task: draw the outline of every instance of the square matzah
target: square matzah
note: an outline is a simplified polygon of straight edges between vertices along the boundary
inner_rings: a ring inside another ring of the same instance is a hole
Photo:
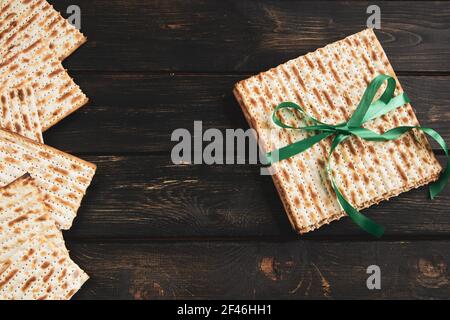
[[[349,120],[369,83],[377,74],[395,75],[382,47],[372,30],[368,29],[349,37],[238,83],[234,91],[248,122],[257,132],[260,144],[266,153],[307,137],[305,131],[281,129],[272,123],[272,113],[276,106],[282,102],[291,101],[303,106],[307,112],[322,122],[336,124]],[[334,153],[332,159],[336,182],[344,196],[359,210],[395,196],[401,193],[437,180],[442,169],[434,155],[428,142],[421,132],[415,131],[404,135],[401,139],[381,143],[369,142],[353,137],[341,145]],[[273,165],[275,173],[273,179],[292,224],[298,232],[303,233],[313,230],[345,215],[336,198],[326,174],[325,164],[331,144],[331,137],[304,152]],[[364,126],[380,134],[396,126],[419,126],[411,105],[408,104],[368,123]],[[282,120],[294,126],[306,125],[301,119],[289,112],[281,113]],[[397,80],[397,94],[404,91]]]
[[[55,53],[58,58],[62,60],[68,56],[81,45],[86,41],[86,37],[65,19],[46,0],[0,0],[0,46],[5,47],[17,46],[20,40],[19,35],[25,33],[29,34],[34,32],[40,35],[40,38],[48,40],[48,47]]]
[[[7,49],[0,47],[0,90],[22,87],[24,85],[30,85],[34,88],[37,101],[37,106],[41,125],[44,131],[52,126],[87,103],[88,99],[78,86],[69,75],[63,67],[60,61],[48,47],[48,41],[37,36],[25,33],[21,33],[20,37],[16,39],[18,41],[14,47]]]

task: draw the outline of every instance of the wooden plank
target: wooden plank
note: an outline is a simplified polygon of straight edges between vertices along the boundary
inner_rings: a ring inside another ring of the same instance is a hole
[[[248,75],[159,75],[108,73],[98,74],[74,73],[76,81],[91,99],[91,103],[64,120],[45,134],[45,142],[60,149],[78,153],[119,153],[132,152],[136,153],[155,152],[169,154],[175,143],[171,142],[171,134],[175,129],[186,128],[193,133],[193,124],[195,120],[202,120],[204,129],[213,128],[224,130],[228,128],[249,128],[240,109],[232,94],[233,85]],[[448,103],[448,85],[450,77],[436,77],[407,76],[399,78],[412,101],[422,125],[431,126],[440,132],[450,142],[450,111]]]
[[[169,156],[99,156],[84,158],[98,165],[98,173],[94,180],[94,185],[90,188],[71,231],[66,234],[69,239],[140,238],[195,238],[199,237],[220,238],[262,238],[274,237],[286,239],[297,239],[302,238],[293,232],[270,177],[260,176],[259,167],[248,165],[198,166],[182,166],[172,164]],[[432,201],[428,199],[428,192],[426,187],[406,193],[363,212],[386,227],[386,236],[397,236],[408,237],[449,235],[450,225],[450,188],[446,189],[442,195]],[[348,217],[307,235],[303,238],[352,237],[372,238],[359,229]]]
[[[221,72],[226,71],[261,71],[287,60],[307,53],[365,28],[368,15],[365,9],[375,2],[345,1],[288,1],[256,1],[244,0],[222,1],[197,0],[193,1],[174,0],[168,1],[80,0],[76,2],[82,9],[82,30],[89,37],[89,42],[65,63],[71,69],[96,70],[145,70]],[[381,30],[377,32],[396,71],[450,71],[450,2],[419,2],[389,1],[376,3],[381,7]],[[50,1],[63,12],[71,4],[70,0]]]
[[[431,299],[435,298],[446,299],[450,296],[450,254],[448,241],[424,242],[335,242],[294,241],[281,243],[267,242],[228,242],[146,243],[112,244],[104,243],[70,244],[71,255],[92,277],[75,298],[81,299],[288,299],[389,299]],[[368,290],[366,283],[368,276],[367,269],[372,264],[381,268],[381,290]]]

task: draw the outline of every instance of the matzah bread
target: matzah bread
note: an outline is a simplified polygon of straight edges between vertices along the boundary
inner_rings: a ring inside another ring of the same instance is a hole
[[[47,39],[49,48],[56,54],[57,58],[62,60],[68,56],[86,41],[86,37],[65,19],[45,0],[0,0],[0,47],[10,47],[18,44],[18,39],[21,33],[33,34],[32,33],[38,34],[40,39]],[[38,39],[31,39],[28,41],[33,42]]]
[[[325,123],[337,124],[348,120],[353,113],[370,81],[378,74],[396,76],[377,38],[371,28],[349,37],[238,83],[233,91],[250,125],[257,131],[260,144],[266,153],[307,137],[305,131],[281,129],[273,124],[271,119],[274,108],[282,102],[290,101],[303,106],[308,113]],[[415,130],[394,141],[379,143],[369,142],[353,137],[341,145],[333,154],[333,173],[340,190],[353,206],[360,210],[409,190],[437,180],[442,169],[435,157],[424,134]],[[303,233],[313,230],[345,215],[327,178],[325,165],[331,143],[331,137],[302,153],[273,165],[274,172],[273,179],[292,224],[298,232]],[[381,133],[398,126],[419,126],[411,105],[408,104],[366,124],[366,128]],[[305,125],[299,116],[289,112],[280,112],[282,121],[293,126]],[[398,84],[396,93],[403,92],[402,87]]]
[[[36,142],[16,134],[0,129],[0,186],[9,184],[26,173],[30,173],[35,180],[44,197],[45,202],[49,207],[53,218],[61,229],[69,229],[75,216],[88,187],[95,173],[96,165],[89,163],[45,145]]]
[[[38,37],[22,33],[18,38],[19,43],[13,49],[9,50],[2,55],[3,50],[0,50],[0,84],[0,90],[20,87],[26,84],[30,84],[35,89],[38,111],[41,124],[44,131],[52,126],[87,103],[88,99],[65,70],[61,63],[48,47],[48,42],[43,39],[33,40]]]
[[[5,300],[63,300],[70,299],[80,288],[87,281],[88,277],[70,258],[67,251],[57,246],[45,237],[40,237],[36,236],[25,243],[20,250],[16,252],[7,259],[0,261],[0,299]]]
[[[0,261],[4,261],[9,258],[23,246],[30,239],[36,236],[43,236],[50,240],[57,246],[63,248],[65,246],[61,231],[57,227],[54,220],[51,217],[50,212],[44,201],[42,194],[38,188],[35,181],[27,174],[0,190]]]
[[[33,87],[24,87],[22,88],[9,90],[2,93],[0,93],[0,127],[12,132],[14,132],[41,143],[43,142],[42,130],[38,114]]]

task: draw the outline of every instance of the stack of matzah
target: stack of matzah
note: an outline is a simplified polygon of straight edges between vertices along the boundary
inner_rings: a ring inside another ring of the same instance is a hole
[[[303,106],[308,113],[320,121],[331,124],[338,124],[349,120],[369,83],[378,74],[396,75],[372,29],[368,29],[274,68],[236,84],[234,92],[248,122],[257,132],[261,147],[267,152],[278,149],[308,136],[304,131],[281,129],[272,123],[273,109],[282,102],[290,101]],[[442,169],[435,157],[423,133],[414,131],[393,142],[368,142],[353,136],[334,152],[332,159],[335,177],[341,192],[355,208],[362,209],[438,179]],[[345,215],[328,180],[325,166],[331,144],[331,137],[302,153],[273,165],[274,172],[273,179],[292,225],[300,233],[308,232]],[[411,105],[407,104],[402,107],[368,123],[364,126],[380,134],[397,126],[417,126],[418,122]],[[280,112],[283,122],[296,127],[305,126],[300,115],[290,112]],[[396,93],[404,92],[399,84]]]
[[[0,256],[0,299],[70,299],[89,277],[70,259],[60,230],[70,228],[83,198],[96,170],[94,165],[43,144],[42,132],[86,103],[87,99],[62,66],[61,61],[85,42],[86,38],[44,0],[0,0],[0,188]]]

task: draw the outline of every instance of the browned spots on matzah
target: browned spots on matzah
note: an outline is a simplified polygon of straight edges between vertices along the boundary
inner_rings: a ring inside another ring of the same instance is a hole
[[[318,161],[319,167],[323,168],[321,169],[325,168],[325,164],[326,165],[324,160],[320,159]]]
[[[48,74],[48,77],[51,78],[55,77],[60,74],[64,72],[65,70],[63,68],[59,68],[55,70]]]
[[[368,174],[363,173],[362,177],[363,176],[364,183],[367,185],[370,183],[370,180],[368,176],[366,175]],[[373,171],[373,168],[372,169]]]
[[[352,190],[350,193],[351,195],[351,200],[353,204],[356,204],[358,202],[357,199],[356,192]]]
[[[48,26],[47,29],[48,31],[52,29],[59,21],[57,20],[52,21]]]
[[[327,73],[326,69],[323,64],[321,59],[318,59],[316,60],[319,67],[319,69],[322,74],[326,74]]]
[[[53,83],[49,83],[42,88],[44,91],[48,91],[55,87],[55,84]]]
[[[43,279],[44,283],[47,283],[50,279],[54,273],[55,271],[53,267],[44,277]]]
[[[355,167],[353,163],[354,162],[350,162],[347,164],[349,169],[353,172],[355,172]]]
[[[330,83],[329,87],[333,95],[338,96],[339,94],[335,85],[331,84]]]
[[[28,215],[23,215],[9,222],[8,225],[11,227],[27,219],[28,217]]]
[[[353,139],[353,140],[356,145],[358,149],[358,152],[363,155],[367,154],[366,153],[366,150],[360,138],[357,138]]]
[[[332,62],[330,60],[328,63],[328,66],[333,76],[337,83],[341,83],[342,81],[339,75],[339,74],[334,67]]]
[[[376,75],[375,74],[375,70],[374,69],[371,65],[369,59],[366,55],[362,55],[362,57],[366,67],[372,76]]]
[[[43,40],[37,40],[34,42],[29,46],[23,50],[23,53],[28,53],[38,47],[38,46],[41,42]]]
[[[311,69],[315,69],[315,66],[313,62],[307,54],[305,57],[304,55],[304,58],[310,68]]]
[[[297,160],[297,165],[300,170],[302,173],[306,173],[306,167],[302,160],[298,159],[300,160]]]
[[[46,129],[58,121],[66,115],[79,107],[87,100],[76,85],[72,81],[71,88],[66,87],[70,78],[62,67],[58,68],[58,62],[60,66],[60,61],[50,54],[47,47],[48,43],[40,39],[31,41],[35,37],[30,35],[30,32],[34,32],[29,24],[35,24],[35,20],[39,19],[39,13],[35,12],[30,16],[28,20],[13,32],[20,35],[17,39],[9,38],[14,44],[12,50],[14,54],[9,55],[0,65],[9,65],[14,81],[11,85],[18,86],[24,84],[26,79],[32,79],[31,87],[40,87],[49,90],[50,86],[48,84],[49,79],[55,83],[56,87],[54,91],[49,94],[52,95],[62,90],[59,86],[63,86],[65,91],[69,90],[76,93],[71,95],[72,99],[63,102],[56,99],[49,99],[52,103],[45,106],[47,112],[40,110],[39,114],[41,118],[44,128]],[[28,67],[24,66],[23,71],[19,71],[13,62],[18,59],[28,65]],[[49,65],[51,67],[46,78],[41,78],[40,74],[42,74],[41,70],[48,69]],[[25,45],[28,40],[31,45]],[[33,55],[36,59],[29,59]],[[57,108],[58,112],[54,113]]]
[[[68,299],[69,299],[74,295],[76,291],[73,289],[66,295],[67,300]]]
[[[332,97],[331,97],[327,91],[323,90],[322,92],[324,96],[327,101],[328,105],[334,110],[336,110],[337,107],[334,105]],[[325,108],[324,112],[326,110]],[[329,116],[328,114],[327,118]]]
[[[29,290],[28,289],[32,284],[32,283],[36,281],[36,277],[31,277],[31,278],[27,280],[21,289],[23,291]]]
[[[289,175],[285,169],[282,169],[282,173],[284,178],[287,182],[290,182],[290,178]]]
[[[16,274],[20,271],[16,269],[14,270],[13,270],[6,276],[4,280],[0,282],[0,289],[2,289]]]
[[[282,87],[283,94],[287,97],[289,96],[288,90],[287,90],[285,86]],[[279,99],[279,100],[283,100],[280,96]]]
[[[291,80],[291,76],[289,72],[287,71],[285,67],[282,67],[281,69],[284,75],[288,81]]]
[[[6,261],[2,263],[0,270],[0,276],[2,276],[8,269],[12,265],[12,261],[9,259],[7,260]]]
[[[301,87],[302,90],[305,91],[306,91],[306,85],[302,78],[300,73],[295,64],[293,65],[292,66],[292,72],[293,70],[295,77],[296,75],[296,79]]]
[[[323,212],[321,206],[319,202],[318,194],[313,190],[311,186],[308,186],[308,190],[311,197],[313,203],[316,209],[320,216],[323,216]]]
[[[348,108],[350,106],[353,104],[352,101],[352,100],[348,94],[346,90],[344,93],[345,104],[346,102]]]
[[[350,185],[349,180],[346,175],[342,175],[342,177],[343,183],[345,188],[348,189]]]
[[[75,88],[67,92],[57,99],[57,102],[60,103],[72,96],[76,94],[79,91]],[[60,111],[58,110],[57,110],[55,111]]]
[[[343,143],[348,147],[350,152],[353,155],[351,156],[356,156],[357,154],[357,150],[356,150],[350,140],[347,141]],[[353,168],[353,162],[351,165],[351,168]]]
[[[307,196],[306,191],[303,185],[299,184],[301,185],[298,185],[298,189],[303,199],[305,200],[305,204],[307,208],[311,207],[311,203],[307,200]]]
[[[332,155],[337,165],[341,164],[341,158],[340,154],[336,151],[334,151]]]
[[[418,171],[420,176],[423,177],[424,175],[424,170],[420,167],[418,167]]]
[[[396,164],[396,166],[397,170],[400,175],[402,180],[405,182],[408,180],[407,176],[403,169],[402,169],[400,165]]]
[[[67,273],[67,271],[65,268],[60,275],[59,274],[58,280],[61,281],[63,280]]]

